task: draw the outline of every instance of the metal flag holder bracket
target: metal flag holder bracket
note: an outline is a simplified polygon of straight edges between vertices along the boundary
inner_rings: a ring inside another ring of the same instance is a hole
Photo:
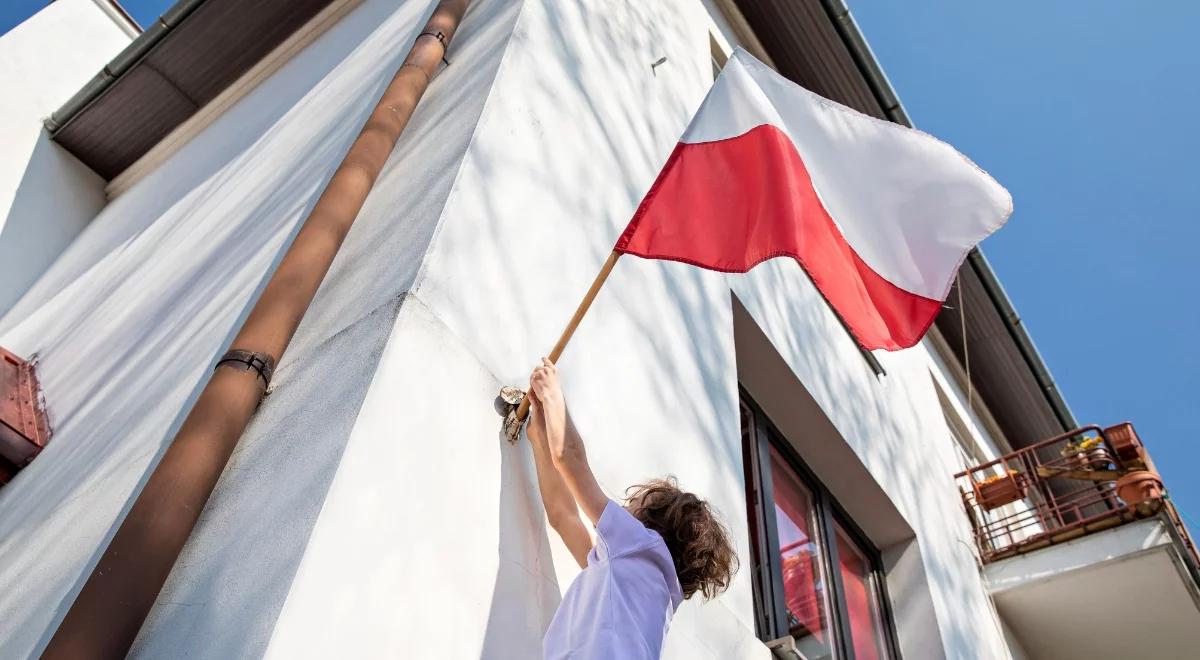
[[[525,396],[526,392],[516,386],[506,386],[501,388],[495,403],[497,412],[504,418],[503,430],[510,443],[516,443],[519,438],[520,431],[523,421],[517,418],[517,410]]]

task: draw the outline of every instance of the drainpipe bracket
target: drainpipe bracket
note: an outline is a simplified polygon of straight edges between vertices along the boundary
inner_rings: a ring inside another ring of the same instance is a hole
[[[423,32],[418,35],[418,38],[422,36],[432,36],[441,44],[443,52],[442,61],[447,66],[451,63],[447,61],[445,56],[447,49],[446,35],[440,31],[435,32]]]
[[[275,358],[266,353],[256,352],[239,349],[231,349],[218,360],[214,368],[226,367],[245,372],[254,371],[262,384],[260,396],[265,397],[276,365]]]

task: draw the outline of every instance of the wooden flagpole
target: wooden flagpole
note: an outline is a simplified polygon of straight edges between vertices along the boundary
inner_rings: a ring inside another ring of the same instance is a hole
[[[555,345],[547,357],[552,363],[556,363],[610,273],[622,253],[614,250],[610,254]],[[527,393],[522,399],[515,413],[517,424],[516,428],[519,429],[519,424],[527,418],[530,407],[530,401]]]

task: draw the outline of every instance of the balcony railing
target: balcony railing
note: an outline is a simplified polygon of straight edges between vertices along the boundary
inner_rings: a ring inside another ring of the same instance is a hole
[[[1163,514],[1175,528],[1194,559],[1197,551],[1173,504],[1166,497],[1161,479],[1132,424],[1125,423],[1110,427],[1085,426],[1038,443],[955,475],[982,560],[991,562],[1148,517]]]

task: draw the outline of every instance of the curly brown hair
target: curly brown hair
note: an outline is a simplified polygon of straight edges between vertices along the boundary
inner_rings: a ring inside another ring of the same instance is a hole
[[[664,540],[671,555],[685,600],[699,591],[706,599],[711,599],[726,589],[738,567],[738,559],[730,538],[729,532],[708,503],[689,492],[681,490],[673,476],[632,486],[626,490],[626,509],[649,529],[659,533]]]

